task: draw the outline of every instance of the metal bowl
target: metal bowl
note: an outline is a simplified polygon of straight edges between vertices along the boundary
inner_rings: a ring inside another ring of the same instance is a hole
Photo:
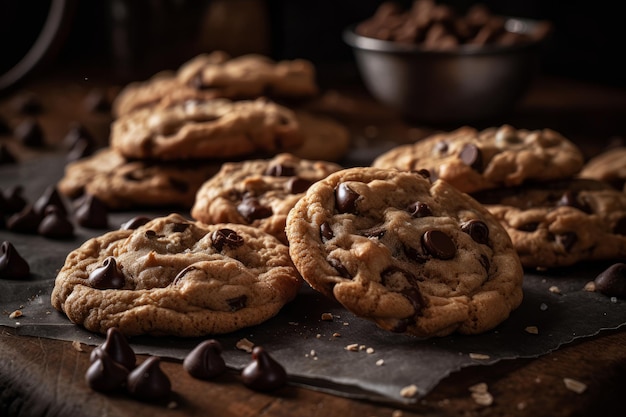
[[[427,49],[417,44],[406,44],[360,36],[355,32],[356,24],[344,29],[343,39],[353,50],[358,68],[366,88],[380,102],[394,109],[407,119],[419,122],[451,124],[483,121],[503,115],[512,110],[528,90],[534,77],[538,74],[541,40],[530,41],[526,43],[508,46],[498,45],[460,45],[456,50],[437,50]],[[528,19],[506,18],[506,30],[522,33],[531,33],[540,22]]]

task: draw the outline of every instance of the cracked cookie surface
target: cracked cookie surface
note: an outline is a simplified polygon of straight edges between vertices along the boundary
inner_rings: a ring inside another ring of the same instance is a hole
[[[580,149],[573,143],[554,130],[548,129],[536,130],[516,129],[508,124],[479,131],[466,125],[454,131],[435,134],[413,144],[399,146],[382,154],[375,159],[372,165],[381,168],[396,168],[402,170],[429,170],[434,179],[441,178],[464,192],[475,192],[479,190],[519,185],[529,180],[544,180],[568,178],[574,175],[582,168],[584,160]]]
[[[227,224],[206,225],[188,220],[177,213],[155,219],[133,230],[116,230],[91,239],[70,253],[56,278],[51,300],[56,309],[65,313],[71,321],[93,332],[104,333],[111,327],[116,327],[126,335],[152,334],[191,337],[230,332],[260,323],[274,316],[284,305],[295,297],[301,284],[300,278],[290,259],[287,247],[271,236],[257,229],[245,225]]]
[[[443,181],[432,183],[420,173],[361,167],[339,171],[314,184],[289,213],[286,229],[293,261],[304,279],[315,289],[336,300],[356,315],[373,321],[383,329],[411,334],[422,337],[443,336],[456,331],[467,334],[481,333],[493,328],[508,317],[511,311],[521,304],[523,272],[520,261],[505,230],[481,204]]]

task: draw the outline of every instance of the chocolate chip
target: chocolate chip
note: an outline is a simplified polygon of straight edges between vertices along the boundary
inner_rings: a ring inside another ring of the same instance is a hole
[[[41,147],[45,144],[43,131],[41,127],[37,121],[33,119],[28,119],[23,121],[15,127],[14,135],[24,146],[28,147],[37,148]]]
[[[490,261],[488,257],[484,254],[481,254],[479,261],[487,273],[489,273],[490,269]]]
[[[67,239],[74,236],[74,226],[60,211],[57,206],[47,206],[45,214],[38,226],[37,232],[42,236],[54,239]]]
[[[221,252],[225,246],[226,246],[232,249],[242,246],[244,242],[243,238],[234,231],[234,230],[226,228],[222,228],[213,232],[211,237],[213,245],[217,251]]]
[[[168,397],[171,392],[171,382],[168,376],[164,373],[160,367],[160,358],[156,356],[151,356],[129,373],[127,381],[127,391],[134,397],[141,400],[146,401],[162,400]]]
[[[60,214],[64,215],[65,217],[68,213],[66,206],[57,189],[55,185],[49,185],[45,190],[41,196],[35,201],[33,205],[33,209],[37,214],[42,215],[44,214],[47,207],[49,206],[53,206],[58,208]]]
[[[102,289],[117,289],[122,288],[125,284],[125,279],[124,275],[118,267],[115,258],[109,255],[103,262],[102,266],[95,269],[89,274],[88,281],[93,288]]]
[[[209,380],[225,372],[226,368],[225,362],[222,356],[222,346],[216,339],[208,339],[196,346],[185,358],[183,362],[183,367],[189,374],[195,378],[203,380]]]
[[[284,368],[275,360],[260,346],[254,346],[252,353],[252,362],[247,365],[241,372],[242,382],[248,387],[257,391],[272,391],[286,384],[287,380],[287,374]]]
[[[92,195],[86,195],[81,204],[75,209],[75,218],[78,224],[84,227],[94,229],[104,229],[108,228],[108,208],[104,202]]]
[[[18,233],[31,234],[37,234],[38,226],[42,218],[42,216],[36,213],[31,205],[27,205],[24,209],[17,213],[15,213],[8,218],[6,226],[8,230]]]
[[[323,242],[330,240],[334,237],[334,233],[329,223],[325,222],[321,224],[320,229],[320,235]]]
[[[144,234],[145,237],[149,239],[151,239],[158,238],[158,237],[157,233],[153,230],[147,230]]]
[[[569,252],[576,242],[577,240],[577,236],[575,232],[567,232],[565,233],[556,235],[555,239],[565,250]]]
[[[440,141],[435,144],[434,147],[435,152],[439,154],[444,154],[448,152],[449,147],[448,143],[444,141]]]
[[[289,165],[279,164],[274,164],[267,167],[265,175],[277,177],[284,177],[295,176],[296,171],[295,167]]]
[[[111,359],[107,352],[101,351],[96,359],[94,359],[85,374],[85,379],[87,384],[92,390],[100,392],[111,392],[123,388],[126,383],[129,373],[128,369]]]
[[[626,217],[622,217],[618,219],[613,228],[613,233],[617,234],[618,235],[626,236]]]
[[[517,230],[527,232],[533,232],[537,230],[538,228],[540,223],[538,222],[528,222],[530,223],[523,224],[517,227]]]
[[[419,169],[416,173],[423,177],[427,179],[431,179],[431,172],[427,169]]]
[[[403,245],[403,251],[408,260],[422,264],[426,262],[427,261],[427,257],[422,254],[416,249],[412,247],[407,245]]]
[[[297,177],[292,177],[287,181],[286,185],[286,189],[289,193],[294,194],[298,194],[306,192],[313,182],[309,180],[303,178]]]
[[[360,195],[348,187],[345,183],[342,183],[337,186],[335,190],[336,204],[337,209],[339,213],[357,213],[356,202]]]
[[[229,307],[232,312],[240,310],[246,307],[247,303],[247,297],[245,294],[240,296],[226,300],[227,303]]]
[[[181,233],[188,229],[190,226],[190,224],[188,223],[174,223],[172,226],[172,231],[175,233]]]
[[[567,190],[562,196],[556,203],[557,206],[568,206],[576,208],[586,213],[591,213],[592,211],[590,206],[585,202],[581,201],[577,193],[571,190]]]
[[[327,261],[338,273],[341,276],[348,279],[352,279],[351,275],[344,265],[338,259],[334,258],[329,258]]]
[[[0,165],[4,165],[13,164],[17,162],[16,158],[9,149],[4,143],[0,143]]]
[[[4,241],[0,246],[0,278],[5,279],[22,279],[28,277],[30,274],[30,268],[28,264],[9,241]]]
[[[6,214],[11,214],[19,212],[23,210],[27,206],[28,202],[23,196],[23,187],[18,185],[9,189],[4,195],[4,200],[3,209]]]
[[[195,266],[191,265],[186,267],[177,274],[171,284],[172,285],[176,285],[178,284],[184,279],[185,275],[189,272],[197,269]]]
[[[402,318],[404,319],[399,319],[394,327],[390,329],[391,332],[398,333],[403,333],[407,331],[409,325],[412,321],[412,319],[410,318]]]
[[[461,230],[466,233],[476,242],[480,244],[488,244],[489,240],[489,229],[487,225],[482,221],[473,219],[461,225]]]
[[[482,164],[483,164],[481,151],[476,145],[469,143],[464,145],[459,154],[459,157],[464,164],[479,172],[483,171],[482,170]]]
[[[419,289],[416,285],[415,287],[409,287],[402,290],[401,293],[404,297],[408,299],[414,309],[414,314],[419,315],[422,311],[426,304],[426,303]]]
[[[248,223],[252,223],[255,220],[266,218],[271,216],[273,213],[271,208],[267,206],[262,205],[256,197],[246,196],[237,207],[238,212],[241,214]]]
[[[90,361],[96,360],[101,352],[105,352],[112,360],[129,370],[135,369],[136,361],[136,356],[127,339],[121,331],[116,327],[107,328],[106,340],[100,345],[91,351]]]
[[[432,229],[425,232],[422,237],[421,242],[423,247],[428,253],[437,258],[445,260],[452,259],[456,253],[456,247],[452,239],[445,233],[439,230]]]
[[[609,267],[598,275],[594,280],[596,291],[598,291],[605,295],[612,297],[626,298],[626,263],[616,263]]]
[[[121,224],[120,226],[120,230],[133,230],[147,223],[152,219],[148,217],[139,215],[141,216],[136,216]]]
[[[412,217],[417,218],[432,216],[432,213],[429,207],[426,203],[420,202],[419,201],[411,204],[407,207],[407,210]]]
[[[362,235],[369,238],[375,238],[380,239],[385,235],[386,231],[386,230],[383,225],[378,225],[367,229],[361,230],[360,233]]]

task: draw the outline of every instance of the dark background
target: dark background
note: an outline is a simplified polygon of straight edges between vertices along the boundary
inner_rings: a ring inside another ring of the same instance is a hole
[[[378,0],[120,0],[68,1],[67,12],[71,17],[42,65],[38,66],[38,73],[65,66],[88,63],[122,82],[145,78],[162,69],[174,69],[195,54],[217,48],[236,54],[251,52],[265,53],[275,58],[306,58],[312,60],[326,76],[333,71],[350,71],[353,56],[340,37],[345,26],[369,18],[382,2]],[[546,74],[567,77],[621,88],[626,87],[626,64],[622,64],[626,38],[626,24],[620,10],[623,2],[606,0],[561,2],[550,0],[487,0],[482,2],[497,14],[548,20],[553,23],[554,30],[542,49],[541,71]],[[45,21],[47,9],[55,0],[39,1],[3,1],[0,5],[0,73],[8,69],[25,54]],[[449,4],[462,14],[474,1],[438,1]],[[413,1],[398,1],[402,5],[409,6]]]

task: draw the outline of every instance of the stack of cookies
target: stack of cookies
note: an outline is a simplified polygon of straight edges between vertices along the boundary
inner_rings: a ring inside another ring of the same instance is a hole
[[[318,94],[314,68],[309,61],[297,60],[275,62],[264,56],[251,54],[233,58],[220,51],[195,57],[174,72],[162,72],[145,81],[132,83],[124,88],[113,103],[113,121],[109,146],[93,155],[69,164],[58,186],[60,192],[72,199],[84,194],[96,196],[113,210],[145,206],[158,207],[177,206],[188,209],[193,205],[197,191],[203,183],[217,173],[223,162],[244,160],[253,157],[271,157],[284,151],[303,158],[339,159],[346,153],[349,141],[348,129],[333,120],[293,109],[287,104],[309,99]]]
[[[619,166],[605,164],[606,159],[590,161],[585,167],[583,155],[577,146],[557,132],[549,129],[537,130],[516,129],[508,125],[478,131],[470,127],[463,127],[455,131],[436,134],[416,143],[395,148],[381,155],[373,162],[373,166],[406,170],[426,169],[432,179],[441,178],[465,193],[469,193],[494,214],[509,234],[524,266],[530,268],[547,268],[571,265],[583,261],[623,259],[626,249],[626,196],[619,181]],[[625,161],[617,149],[602,157],[614,161]],[[606,180],[614,180],[620,188],[612,187]]]

